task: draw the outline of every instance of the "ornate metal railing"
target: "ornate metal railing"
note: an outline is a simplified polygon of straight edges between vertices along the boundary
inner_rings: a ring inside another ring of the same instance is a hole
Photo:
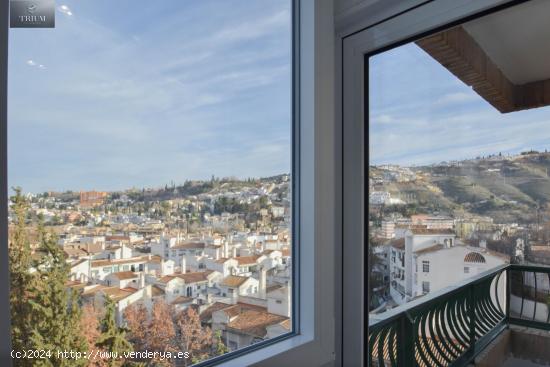
[[[465,366],[510,324],[515,324],[550,330],[550,267],[541,266],[503,265],[449,288],[425,296],[384,313],[381,319],[376,319],[377,315],[371,315],[368,334],[368,346],[369,366],[418,366],[422,367],[441,366]]]

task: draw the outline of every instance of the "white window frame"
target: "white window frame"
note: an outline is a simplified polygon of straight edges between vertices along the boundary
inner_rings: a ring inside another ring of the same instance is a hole
[[[449,26],[456,22],[462,22],[486,12],[492,12],[498,8],[518,4],[513,0],[437,0],[433,1],[419,0],[363,0],[336,14],[336,73],[337,77],[336,112],[337,126],[342,126],[338,133],[341,137],[342,211],[342,250],[339,254],[342,278],[342,303],[338,305],[338,312],[341,316],[342,340],[337,352],[341,359],[340,366],[365,366],[367,357],[364,348],[368,331],[368,310],[363,306],[367,303],[368,276],[365,272],[368,220],[365,215],[365,209],[368,204],[368,187],[363,180],[368,170],[368,132],[365,105],[369,102],[366,92],[366,61],[368,55],[412,40],[439,28]]]

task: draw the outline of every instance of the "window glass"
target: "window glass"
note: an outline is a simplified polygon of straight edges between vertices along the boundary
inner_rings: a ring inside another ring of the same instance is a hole
[[[423,261],[422,264],[423,267],[423,271],[424,273],[428,273],[430,270],[430,265],[429,261]]]
[[[548,49],[539,47],[547,38],[547,23],[543,15],[549,10],[547,2],[536,0],[488,15],[368,57],[368,110],[369,148],[368,197],[370,273],[369,310],[373,313],[382,313],[431,292],[439,291],[507,264],[550,264],[550,130],[548,126],[550,115],[550,74]],[[512,271],[512,308],[517,306],[519,313],[547,310],[548,276],[544,270],[536,272]],[[529,311],[523,307],[529,301]]]
[[[55,3],[55,28],[11,28],[9,36],[8,176],[11,199],[9,203],[12,337],[14,350],[42,349],[45,342],[54,352],[47,365],[63,365],[56,351],[105,352],[93,365],[135,364],[187,366],[292,332],[292,263],[281,258],[292,253],[292,177],[291,0],[118,1],[100,0],[68,0]],[[144,352],[163,352],[162,357],[148,355]],[[24,11],[40,11],[35,6]]]

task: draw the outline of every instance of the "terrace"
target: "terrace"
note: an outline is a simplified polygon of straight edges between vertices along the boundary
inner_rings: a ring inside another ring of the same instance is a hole
[[[550,364],[550,354],[547,347],[550,340],[550,267],[542,266],[506,264],[488,271],[454,286],[432,293],[380,315],[371,315],[368,334],[369,348],[369,366],[468,366],[474,364],[478,366],[537,366]]]

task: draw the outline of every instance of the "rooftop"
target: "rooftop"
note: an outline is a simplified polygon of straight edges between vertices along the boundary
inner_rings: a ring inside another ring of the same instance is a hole
[[[222,280],[221,285],[229,287],[239,287],[249,279],[249,277],[237,276],[233,275],[229,275]]]

